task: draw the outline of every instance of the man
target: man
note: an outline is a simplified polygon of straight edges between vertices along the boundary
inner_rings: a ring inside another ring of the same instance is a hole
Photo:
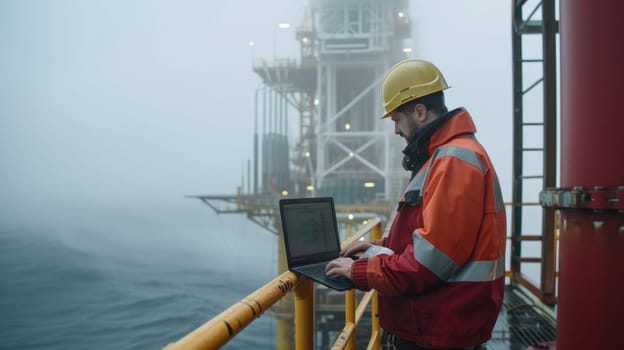
[[[352,279],[357,289],[364,290],[376,289],[379,294],[381,326],[398,349],[482,349],[482,344],[489,339],[503,301],[506,227],[506,215],[497,176],[486,152],[474,136],[476,129],[469,113],[463,107],[448,111],[445,105],[443,90],[449,88],[440,71],[431,62],[408,58],[387,71],[382,88],[385,112],[382,118],[391,118],[395,126],[395,133],[407,141],[403,163],[404,168],[411,172],[411,177],[399,201],[397,212],[387,237],[376,243],[384,248],[365,242],[357,242],[345,248],[341,257],[329,263],[326,271],[327,275],[341,275]],[[356,260],[346,257],[363,252],[363,256]]]

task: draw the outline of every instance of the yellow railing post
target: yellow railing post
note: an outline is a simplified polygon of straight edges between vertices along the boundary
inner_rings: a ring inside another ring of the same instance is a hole
[[[355,311],[356,302],[355,293],[355,289],[351,289],[345,292],[345,323],[347,324],[351,323],[355,324],[356,320]],[[348,350],[355,350],[355,328],[348,340],[345,349]]]
[[[372,349],[379,349],[381,344],[381,338],[379,316],[379,311],[378,296],[377,291],[373,291],[371,306],[371,338]],[[381,221],[372,228],[370,237],[372,241],[376,241],[382,239],[382,230]]]
[[[237,188],[237,210],[241,210],[242,208],[242,202],[241,195],[242,197],[241,188],[240,186],[238,187]]]
[[[306,278],[302,278],[300,283],[295,288],[295,338],[296,350],[313,350],[314,319],[314,285],[313,281]]]
[[[293,333],[294,335],[294,324],[292,315],[294,315],[294,295],[288,295],[281,299],[277,307],[280,308],[280,312],[276,317],[276,338],[277,342],[276,346],[276,350],[292,350],[294,342]],[[286,256],[284,245],[280,242],[277,249],[278,253],[278,269],[280,273],[288,271]],[[280,235],[283,236],[283,234],[280,229]],[[289,318],[284,314],[290,314]]]
[[[380,349],[381,342],[381,338],[379,318],[378,312],[379,308],[377,291],[373,291],[371,303],[371,340],[370,344],[372,345],[372,349]]]

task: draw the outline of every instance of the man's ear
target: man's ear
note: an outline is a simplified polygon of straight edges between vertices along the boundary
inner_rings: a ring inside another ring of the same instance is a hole
[[[427,122],[426,121],[428,117],[428,111],[425,105],[423,104],[417,104],[414,109],[416,120],[421,123]]]

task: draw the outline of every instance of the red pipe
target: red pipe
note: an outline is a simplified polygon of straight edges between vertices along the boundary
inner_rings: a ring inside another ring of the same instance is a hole
[[[561,146],[561,186],[565,188],[582,187],[590,191],[600,187],[622,191],[624,184],[624,116],[622,110],[624,99],[624,27],[620,24],[624,9],[624,2],[620,0],[576,0],[560,1],[561,73]],[[621,210],[604,208],[604,210],[580,209],[561,209],[560,238],[557,349],[624,349],[624,338],[622,327],[624,323],[624,230],[624,214]]]

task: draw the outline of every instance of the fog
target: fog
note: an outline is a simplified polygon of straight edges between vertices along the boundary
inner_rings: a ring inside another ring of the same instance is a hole
[[[183,197],[190,194],[234,194],[246,171],[247,161],[252,155],[254,89],[261,83],[250,67],[253,57],[297,56],[294,30],[275,30],[278,22],[299,25],[306,0],[233,1],[86,1],[2,0],[0,10],[0,231],[34,225],[90,225],[97,223],[174,231],[179,222],[193,222],[195,230],[209,225],[215,214],[199,202]],[[511,62],[510,3],[497,0],[466,1],[456,0],[436,1],[410,0],[414,51],[411,56],[431,60],[439,66],[452,88],[447,91],[448,107],[465,106],[473,114],[479,131],[477,137],[484,143],[498,169],[506,200],[511,198]]]
[[[176,201],[192,202],[184,195],[202,193],[234,194],[251,146],[254,87],[260,82],[251,71],[250,40],[256,41],[255,49],[267,55],[272,53],[273,23],[295,19],[303,2],[295,1],[256,2],[252,1],[209,2],[205,1],[80,1],[2,1],[0,5],[0,188],[2,222],[31,223],[42,218],[77,220],[76,209],[89,213],[160,207]],[[206,216],[211,213],[203,206]]]

